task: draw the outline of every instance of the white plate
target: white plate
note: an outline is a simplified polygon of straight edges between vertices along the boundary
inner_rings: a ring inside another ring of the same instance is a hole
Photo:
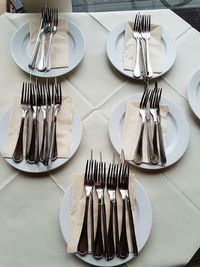
[[[189,82],[188,86],[187,87],[187,95],[190,106],[195,115],[200,119],[200,70],[196,71]]]
[[[30,42],[29,23],[25,24],[17,30],[12,39],[11,46],[11,50],[12,56],[17,65],[23,70],[28,73],[35,76],[48,78],[55,77],[63,75],[67,73],[73,69],[79,64],[83,57],[85,50],[84,40],[82,35],[78,28],[75,25],[68,21],[68,25],[69,47],[69,66],[64,68],[56,68],[51,70],[47,72],[41,72],[35,69],[31,70],[28,66],[28,64],[31,54]]]
[[[76,111],[74,111],[73,117],[72,128],[71,137],[71,141],[69,150],[69,154],[67,158],[59,158],[52,162],[49,166],[44,166],[40,161],[39,164],[31,164],[27,163],[24,159],[23,161],[19,163],[15,163],[11,158],[5,158],[5,159],[10,165],[19,170],[30,173],[41,173],[48,172],[57,168],[66,163],[75,153],[79,146],[81,141],[82,131],[82,126],[81,121]],[[1,134],[0,143],[0,151],[2,154],[6,140],[6,135],[9,122],[10,113],[10,109],[8,109],[2,116],[0,119],[0,130]]]
[[[109,59],[115,68],[123,74],[131,78],[137,79],[133,76],[133,72],[129,70],[124,70],[123,61],[124,40],[125,30],[125,24],[127,23],[122,23],[118,25],[108,34],[107,45],[107,54]],[[176,46],[175,42],[164,28],[162,28],[161,45],[161,50],[163,62],[162,63],[162,70],[164,70],[160,73],[154,73],[153,78],[157,78],[164,74],[165,73],[171,68],[175,61],[176,55]]]
[[[190,136],[188,123],[186,118],[184,114],[175,103],[168,99],[162,96],[161,100],[161,104],[165,104],[169,106],[169,111],[167,119],[167,133],[166,148],[165,146],[166,152],[167,162],[164,166],[158,165],[154,165],[143,163],[139,165],[132,163],[134,165],[140,168],[147,169],[160,169],[165,168],[173,164],[180,159],[185,152],[188,145]],[[122,145],[122,132],[124,121],[125,112],[127,100],[130,100],[138,102],[141,100],[142,94],[138,93],[130,96],[123,100],[116,108],[112,114],[109,123],[109,135],[112,143],[114,147],[119,154],[121,153]]]
[[[150,201],[144,189],[140,183],[136,180],[135,192],[136,202],[135,211],[134,211],[136,239],[137,239],[138,249],[139,253],[141,251],[147,241],[149,237],[152,226],[152,210]],[[70,223],[70,213],[71,193],[70,188],[66,193],[61,203],[59,217],[59,221],[62,234],[64,239],[66,243],[68,243],[70,227],[69,223]],[[134,258],[134,256],[131,252],[126,259],[120,259],[116,257],[112,260],[108,261],[104,258],[97,260],[90,254],[86,255],[87,256],[82,257],[78,254],[75,255],[85,262],[97,266],[117,266],[125,263]]]

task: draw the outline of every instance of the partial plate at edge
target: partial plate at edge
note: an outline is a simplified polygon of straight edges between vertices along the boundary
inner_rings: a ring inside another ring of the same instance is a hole
[[[190,106],[194,114],[200,119],[200,70],[197,70],[192,76],[188,84],[187,89],[187,95]]]
[[[135,166],[145,169],[153,169],[151,170],[161,169],[165,168],[173,164],[181,158],[185,152],[187,148],[189,141],[190,136],[188,123],[186,118],[183,112],[179,108],[176,104],[169,99],[162,96],[161,104],[166,104],[169,108],[167,123],[167,132],[166,151],[167,163],[164,165],[153,165],[145,163],[138,165],[134,164],[136,163],[130,162]],[[124,122],[124,118],[127,100],[131,100],[137,102],[139,102],[142,96],[141,92],[130,96],[126,98],[119,103],[113,112],[109,121],[109,134],[111,142],[116,150],[120,155],[122,146],[122,127]]]

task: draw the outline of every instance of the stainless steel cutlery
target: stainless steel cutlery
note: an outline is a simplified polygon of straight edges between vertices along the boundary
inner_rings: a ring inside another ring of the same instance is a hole
[[[33,164],[38,164],[40,160],[44,165],[50,164],[50,161],[56,159],[58,154],[57,143],[56,125],[57,123],[57,115],[62,105],[62,92],[60,83],[55,82],[51,85],[52,89],[52,93],[50,93],[50,84],[32,83],[23,83],[21,97],[21,107],[22,113],[21,122],[18,139],[16,145],[15,149],[13,153],[13,160],[18,163],[22,161],[25,153],[25,158],[27,162]],[[28,113],[27,121],[26,140],[26,148],[24,149],[23,141],[24,129],[24,123]],[[43,119],[41,126],[40,126],[38,118],[41,111]],[[40,147],[39,136],[40,132],[42,132],[42,141]],[[39,129],[42,126],[43,131],[39,131]],[[52,116],[50,118],[49,113],[51,112]],[[29,125],[32,124],[32,127]]]

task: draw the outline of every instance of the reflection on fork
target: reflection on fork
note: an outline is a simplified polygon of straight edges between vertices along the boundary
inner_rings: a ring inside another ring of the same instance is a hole
[[[23,83],[21,97],[21,111],[22,111],[20,128],[19,133],[19,134],[15,149],[12,156],[13,160],[17,163],[21,162],[23,159],[23,148],[24,150],[23,142],[24,124],[27,113],[31,110],[31,91],[30,84],[26,83]]]

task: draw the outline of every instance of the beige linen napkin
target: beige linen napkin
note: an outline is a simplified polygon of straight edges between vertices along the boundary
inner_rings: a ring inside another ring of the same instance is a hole
[[[124,124],[123,129],[122,139],[122,143],[125,155],[125,159],[128,160],[133,160],[135,151],[137,144],[139,136],[141,124],[141,117],[139,113],[139,102],[127,101]],[[167,134],[167,122],[168,106],[164,105],[160,105],[161,118],[161,122],[163,134],[164,142],[165,142]],[[144,130],[143,143],[143,162],[148,163],[147,152],[147,141],[146,126]]]
[[[67,24],[66,20],[60,19],[58,22],[58,28],[56,33],[54,34],[52,42],[51,54],[50,58],[51,68],[61,68],[69,66],[69,46],[68,35]],[[38,33],[39,25],[40,27],[40,23],[39,19],[34,21],[29,22],[30,40],[32,49],[33,49]],[[46,38],[46,52],[47,50],[48,40],[50,39]],[[48,38],[48,33],[47,36]]]
[[[71,97],[67,96],[62,96],[62,105],[58,113],[57,118],[57,135],[58,157],[61,158],[67,158],[71,139],[71,134],[73,115],[73,102]],[[13,102],[10,115],[10,119],[7,131],[7,136],[3,152],[3,156],[8,158],[12,157],[16,144],[18,137],[21,119],[20,97],[16,97]],[[42,138],[42,127],[43,115],[41,110],[39,116],[39,127],[40,145]],[[24,143],[25,145],[26,131],[26,126],[25,124],[24,135]],[[49,114],[49,123],[50,125],[51,114]]]
[[[84,216],[85,204],[84,176],[84,174],[80,174],[75,176],[73,180],[74,181],[71,189],[72,191],[71,198],[70,219],[70,223],[69,236],[68,245],[67,249],[68,253],[72,253],[77,252],[77,247],[80,235],[82,229],[82,225]],[[132,174],[130,174],[129,181],[129,189],[133,215],[134,216],[134,210],[135,204],[134,206],[135,198],[134,200],[135,182],[135,176]],[[118,216],[119,226],[119,235],[121,231],[122,207],[121,195],[120,197],[118,190],[117,193]],[[94,235],[96,234],[97,214],[98,208],[97,204],[98,202],[96,193],[94,188],[93,192],[94,202]],[[108,194],[106,188],[104,192],[106,211],[106,215],[107,227],[108,229],[110,203]],[[88,232],[89,252],[91,252],[91,242],[90,213],[89,209],[88,226]],[[128,218],[126,218],[127,226],[127,234],[129,246],[129,250],[132,251],[131,239],[130,230],[128,222]],[[90,203],[89,206],[90,208]]]
[[[160,25],[151,25],[151,37],[149,41],[150,59],[151,64],[152,66],[153,72],[158,73],[162,72],[161,51],[161,34],[162,34]],[[124,51],[124,56],[123,60],[124,64],[124,69],[129,70],[133,70],[135,65],[136,44],[136,41],[133,36],[133,28],[134,22],[127,22],[125,26],[125,30]]]

